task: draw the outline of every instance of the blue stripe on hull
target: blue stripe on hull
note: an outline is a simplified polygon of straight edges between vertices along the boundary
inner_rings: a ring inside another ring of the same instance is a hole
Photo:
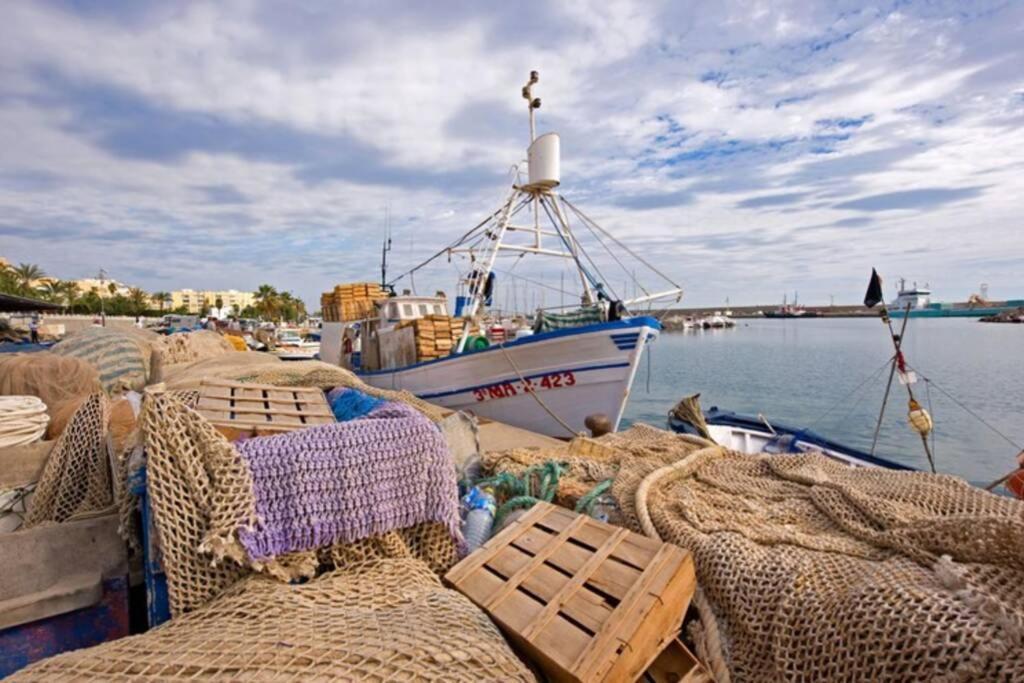
[[[549,375],[565,372],[579,373],[583,372],[625,367],[629,366],[628,362],[608,364],[552,370],[547,371],[524,376],[525,379],[530,380],[540,378]],[[493,381],[485,384],[478,385],[441,392],[416,394],[421,398],[428,399],[443,397],[472,391],[519,380],[519,376],[513,376],[507,379]]]
[[[615,332],[609,337],[624,336],[639,337],[639,332],[631,331],[639,327],[649,327],[655,330],[661,330],[661,325],[656,318],[648,316],[641,316],[627,319],[553,331],[529,336],[499,345],[492,346],[481,350],[470,352],[474,355],[497,351],[503,346],[505,349],[539,343],[561,337],[588,334],[601,331],[626,330],[622,332]],[[450,362],[467,354],[454,354],[441,358],[412,364],[401,368],[371,371],[358,371],[356,376],[365,376],[386,375],[432,364]]]

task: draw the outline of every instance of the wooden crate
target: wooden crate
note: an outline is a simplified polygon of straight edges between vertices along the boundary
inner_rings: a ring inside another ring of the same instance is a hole
[[[696,585],[692,555],[678,546],[662,543],[547,503],[540,503],[450,570],[445,579],[486,611],[528,657],[539,664],[550,678],[557,681],[635,681],[675,638]]]
[[[274,434],[312,426],[334,423],[336,420],[323,392],[315,387],[281,387],[208,379],[201,384],[197,410],[220,431],[232,439],[245,434],[254,435]]]
[[[638,680],[643,683],[713,683],[713,679],[700,662],[677,637],[662,651],[651,665]]]

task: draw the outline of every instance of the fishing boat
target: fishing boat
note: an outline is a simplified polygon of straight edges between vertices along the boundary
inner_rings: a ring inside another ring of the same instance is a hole
[[[819,313],[815,311],[809,311],[799,304],[797,295],[795,294],[793,304],[788,304],[786,294],[784,296],[782,305],[774,311],[766,311],[762,314],[767,318],[814,318],[819,317]]]
[[[351,367],[367,383],[382,388],[404,390],[452,410],[465,410],[543,434],[566,437],[584,430],[587,416],[605,415],[613,429],[618,427],[645,347],[657,337],[662,327],[656,318],[635,313],[639,306],[680,301],[682,289],[596,223],[554,189],[560,185],[560,138],[556,132],[535,136],[535,111],[541,103],[531,92],[539,77],[533,72],[522,93],[528,104],[530,128],[527,173],[516,167],[514,183],[500,207],[463,236],[422,263],[381,286],[389,288],[441,256],[468,265],[460,272],[453,319],[445,297],[417,297],[410,292],[378,303],[378,316],[352,324],[324,322],[322,359]],[[546,259],[557,269],[563,264],[580,287],[570,307],[554,307],[530,313],[531,327],[508,329],[507,316],[493,309],[498,258],[508,257],[518,264],[524,256]],[[630,257],[666,283],[668,288],[657,292],[636,281],[634,298],[619,297],[584,249],[583,238],[588,233],[630,277],[632,271],[621,264]],[[417,322],[431,332],[427,340],[417,337]],[[444,326],[439,332],[432,324]]]
[[[897,470],[914,470],[907,466],[834,441],[811,430],[768,421],[763,415],[753,416],[741,415],[731,411],[721,410],[715,406],[702,413],[707,431],[715,442],[730,449],[750,454],[765,453],[798,453],[818,451],[831,458],[852,466],[865,467],[875,467]],[[687,412],[678,406],[669,412],[668,425],[674,432],[700,435],[700,427],[689,417]]]

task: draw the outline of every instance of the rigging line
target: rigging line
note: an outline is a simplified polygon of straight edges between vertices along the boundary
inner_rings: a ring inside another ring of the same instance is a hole
[[[504,274],[510,277],[517,278],[535,285],[541,287],[563,294],[571,295],[575,296],[575,294],[566,290],[534,280],[518,274],[513,273],[509,270],[504,270],[496,268],[491,268],[496,272]]]
[[[575,237],[570,234],[570,236],[577,245],[577,249],[573,249],[569,244],[566,236],[562,235],[562,227],[553,217],[543,196],[540,203],[544,208],[549,218],[556,227],[566,246],[573,255],[574,259],[579,267],[590,281],[592,285],[596,288],[598,283],[593,276],[584,266],[576,254],[577,252],[582,253],[597,274],[601,279],[602,285],[611,294],[614,299],[620,299],[619,295],[615,292],[610,282],[603,274],[600,269],[586,251],[581,248]]]
[[[415,272],[446,253],[454,247],[460,245],[473,234],[485,226],[503,212],[507,206],[513,202],[515,196],[510,196],[508,200],[499,208],[461,236],[455,242],[448,245],[437,252],[424,261],[405,272],[392,279],[388,284],[393,285],[403,278]],[[516,211],[521,209],[523,202],[519,206]]]
[[[877,378],[893,360],[889,359],[867,377],[852,390],[843,396],[819,416],[815,418],[808,424],[808,428],[816,426],[829,414],[837,407],[845,402],[871,381]]]
[[[608,246],[604,242],[596,231],[585,221],[580,220],[583,224],[594,237],[598,243],[615,261],[629,277],[630,271],[626,266]],[[644,291],[645,295],[650,295],[649,291],[633,277],[631,278],[635,284],[639,285],[640,289]],[[564,204],[567,203],[564,197],[559,197]]]
[[[578,254],[582,253],[591,264],[602,279],[605,279],[586,252],[579,248],[573,248],[569,241],[572,236],[565,236],[563,227],[560,222],[552,215],[552,211],[545,198],[541,195],[539,202],[559,236],[568,251],[579,269],[595,288],[598,282],[582,263]],[[575,243],[579,247],[578,242]]]
[[[681,288],[678,284],[658,269],[634,252],[627,246],[587,216],[563,196],[560,198],[583,220],[592,224],[598,230],[616,244],[670,284],[677,288]]]
[[[973,417],[983,424],[1011,445],[1020,450],[1024,450],[1022,446],[1006,435],[949,393],[933,380],[927,377],[916,368],[907,363],[907,366],[919,374],[926,385],[934,385],[936,389]]]
[[[574,437],[578,435],[576,431],[557,415],[540,397],[537,391],[529,389],[530,383],[526,379],[510,355],[505,347],[505,340],[502,340],[498,345],[505,358],[522,383],[524,388],[553,419],[557,422]]]

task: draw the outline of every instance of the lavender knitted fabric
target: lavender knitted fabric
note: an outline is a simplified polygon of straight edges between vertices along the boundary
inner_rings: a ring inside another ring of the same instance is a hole
[[[251,469],[257,525],[239,529],[238,540],[252,561],[263,561],[288,553],[348,542],[426,522],[444,523],[461,548],[455,471],[444,438],[434,423],[410,406],[396,402],[386,402],[363,417],[346,422],[315,427],[274,436],[254,438],[237,443],[236,448]]]

